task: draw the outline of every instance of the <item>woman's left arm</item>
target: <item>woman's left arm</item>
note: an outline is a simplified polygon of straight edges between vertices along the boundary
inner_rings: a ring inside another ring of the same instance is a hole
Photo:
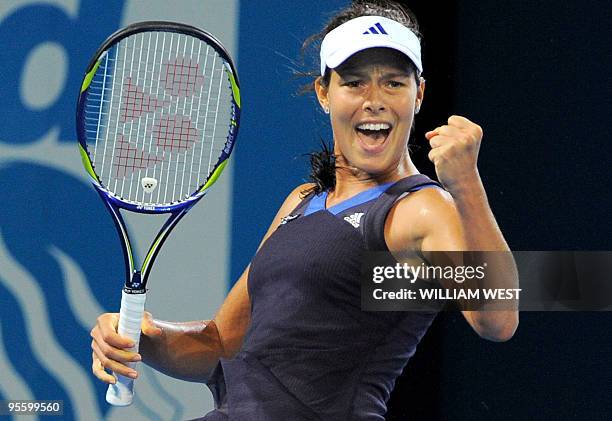
[[[487,258],[486,281],[487,286],[503,289],[519,289],[518,273],[514,259],[490,209],[482,182],[477,178],[470,187],[466,186],[466,192],[461,194],[451,193],[462,228],[466,251],[472,251],[495,252],[500,251],[504,253],[485,253],[481,255]],[[518,326],[519,318],[517,310],[497,310],[467,311],[462,312],[467,321],[482,337],[494,341],[507,341],[512,337]],[[509,304],[518,305],[517,301],[513,301]]]
[[[488,202],[486,193],[477,169],[477,158],[483,134],[481,127],[467,119],[459,116],[450,116],[447,124],[425,134],[432,148],[428,158],[434,163],[438,179],[452,197],[454,205],[441,209],[451,221],[455,219],[460,228],[464,250],[471,251],[501,251],[507,253],[496,253],[487,266],[487,278],[498,287],[510,289],[518,289],[518,272],[509,248],[499,228]],[[472,327],[484,338],[495,341],[506,341],[512,337],[518,325],[518,311],[510,310],[498,311],[463,311],[463,315]],[[444,244],[453,241],[452,235],[436,233],[435,228],[430,236],[423,241],[423,250],[450,250],[455,244]]]

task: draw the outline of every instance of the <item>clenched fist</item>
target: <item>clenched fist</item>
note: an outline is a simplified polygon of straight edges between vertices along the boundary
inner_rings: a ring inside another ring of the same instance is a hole
[[[451,194],[455,191],[459,191],[479,179],[477,164],[478,154],[483,134],[482,128],[466,118],[453,115],[448,120],[448,124],[439,127],[426,133],[425,136],[429,142],[432,149],[428,156],[435,166],[438,179]]]

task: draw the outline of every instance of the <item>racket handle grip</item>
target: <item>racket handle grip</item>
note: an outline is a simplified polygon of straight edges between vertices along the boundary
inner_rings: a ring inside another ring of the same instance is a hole
[[[135,345],[128,350],[132,351],[138,351],[142,321],[146,298],[146,293],[138,294],[129,294],[123,291],[122,296],[119,323],[118,332],[121,336],[129,338],[134,341]],[[134,385],[134,380],[119,374],[114,374],[117,380],[115,384],[110,384],[106,394],[106,401],[110,404],[116,406],[129,406],[132,402],[134,393],[133,389]],[[136,366],[136,362],[131,362],[126,364],[132,369]]]

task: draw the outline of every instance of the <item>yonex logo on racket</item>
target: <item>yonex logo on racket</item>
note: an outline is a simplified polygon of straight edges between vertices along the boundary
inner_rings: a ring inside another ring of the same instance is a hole
[[[376,23],[375,25],[367,29],[363,34],[382,34],[389,35],[380,23]]]

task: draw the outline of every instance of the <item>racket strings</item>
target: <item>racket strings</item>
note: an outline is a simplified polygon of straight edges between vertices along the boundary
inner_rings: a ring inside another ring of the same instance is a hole
[[[91,83],[85,109],[86,131],[95,170],[105,187],[125,200],[156,205],[173,203],[184,199],[195,192],[206,181],[223,152],[231,118],[232,93],[225,62],[213,49],[197,38],[181,34],[164,32],[148,32],[134,35],[124,39],[110,49],[101,62]],[[147,192],[142,185],[143,178],[156,178],[158,185],[155,191]]]

